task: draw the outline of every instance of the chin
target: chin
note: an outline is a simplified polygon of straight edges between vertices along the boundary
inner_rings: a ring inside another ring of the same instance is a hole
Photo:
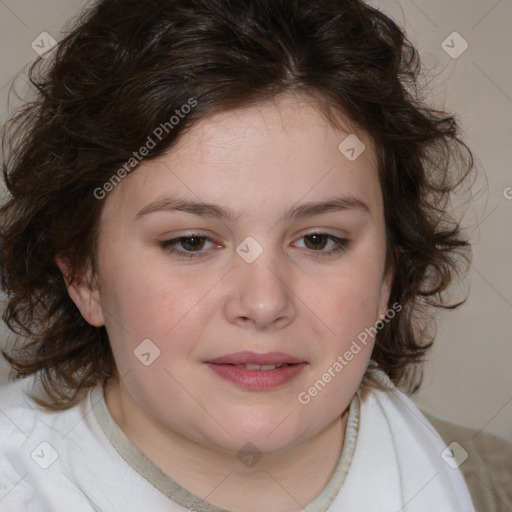
[[[292,424],[291,418],[285,419],[287,415],[283,415],[259,426],[249,421],[233,421],[229,424],[224,424],[220,435],[211,435],[212,433],[203,433],[205,440],[217,450],[231,453],[238,456],[245,451],[269,455],[284,453],[309,437],[302,424],[299,432],[299,426]],[[315,431],[314,426],[311,427],[311,436]]]

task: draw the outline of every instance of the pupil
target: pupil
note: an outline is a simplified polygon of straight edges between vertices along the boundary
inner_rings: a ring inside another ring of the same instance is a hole
[[[314,235],[310,235],[305,239],[312,239],[313,241],[313,245],[317,245],[319,244],[323,247],[313,247],[316,248],[323,248],[325,241],[326,236],[324,235],[312,234]],[[315,241],[316,239],[316,243]]]
[[[190,246],[188,248],[191,250],[197,250],[197,245],[201,246],[201,242],[200,244],[201,238],[199,237],[189,237],[182,241],[184,247],[187,248],[186,246]]]

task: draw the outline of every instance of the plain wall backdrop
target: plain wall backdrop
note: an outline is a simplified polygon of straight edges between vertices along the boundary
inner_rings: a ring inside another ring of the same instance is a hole
[[[419,51],[425,66],[429,68],[429,96],[433,103],[455,113],[464,131],[464,140],[473,151],[479,176],[475,184],[476,190],[467,210],[465,224],[473,246],[473,263],[461,292],[469,291],[468,301],[459,310],[439,313],[436,343],[425,366],[423,387],[413,398],[421,406],[441,417],[502,436],[512,442],[512,158],[512,69],[510,57],[512,50],[512,2],[508,0],[374,0],[369,2],[390,15],[404,28]],[[0,0],[0,124],[4,123],[15,102],[14,97],[8,110],[7,97],[13,77],[37,57],[35,48],[43,47],[47,32],[57,41],[61,38],[63,24],[87,4],[82,0]],[[7,380],[7,365],[0,362],[0,382]],[[11,336],[2,322],[0,332],[3,343]]]

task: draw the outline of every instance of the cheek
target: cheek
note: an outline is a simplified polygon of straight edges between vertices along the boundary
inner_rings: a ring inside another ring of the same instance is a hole
[[[303,289],[307,291],[307,303],[311,304],[311,308],[318,317],[328,329],[330,340],[334,335],[339,342],[350,340],[366,328],[374,325],[377,320],[382,283],[381,269],[373,260],[360,257],[356,263],[342,266],[333,274],[321,280],[311,279],[303,283]]]
[[[216,283],[212,276],[171,273],[169,268],[156,265],[144,258],[138,259],[133,256],[128,260],[114,259],[103,267],[103,275],[107,276],[101,300],[106,316],[106,327],[118,362],[130,365],[134,362],[127,357],[144,339],[150,339],[159,347],[162,356],[166,355],[172,345],[172,353],[191,350],[191,340],[196,338],[207,313],[206,309],[211,306],[207,296],[208,292]]]
[[[339,272],[329,280],[323,281],[323,286],[309,282],[309,289],[312,293],[308,302],[312,306],[318,331],[314,334],[317,339],[317,356],[315,368],[297,401],[305,406],[310,414],[319,418],[331,418],[344,409],[357,389],[367,367],[373,348],[373,328],[377,320],[381,284],[379,267],[366,266],[362,263],[360,267],[355,265],[345,272]]]

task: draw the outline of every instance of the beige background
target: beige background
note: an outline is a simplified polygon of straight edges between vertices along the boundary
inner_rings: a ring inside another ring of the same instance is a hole
[[[512,31],[510,25],[512,18],[512,2],[508,0],[373,0],[373,4],[385,11],[405,27],[412,41],[417,45],[426,65],[431,68],[430,79],[431,100],[457,113],[464,130],[465,140],[474,152],[480,176],[466,221],[474,249],[474,260],[464,290],[470,289],[469,300],[458,311],[440,313],[436,345],[426,366],[424,385],[415,398],[416,402],[443,417],[500,435],[512,441],[512,329],[512,91]],[[74,0],[0,0],[0,124],[5,121],[7,114],[7,95],[12,77],[37,56],[30,45],[44,31],[59,41],[63,23],[87,2]],[[457,59],[447,54],[442,46],[443,40],[457,52],[463,43],[453,32],[459,33],[469,46]],[[0,366],[0,380],[5,381],[7,373],[5,364]],[[2,324],[0,334],[5,343],[8,333]]]

